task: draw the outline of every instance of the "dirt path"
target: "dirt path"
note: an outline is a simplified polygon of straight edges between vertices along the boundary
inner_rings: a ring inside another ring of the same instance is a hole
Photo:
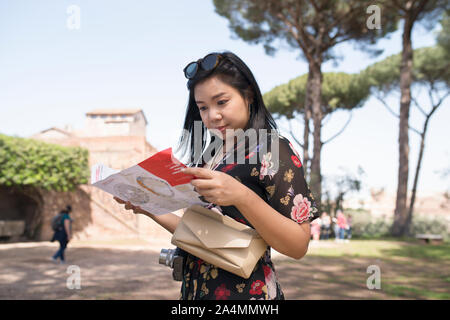
[[[0,299],[178,299],[180,283],[172,280],[170,268],[158,264],[160,246],[151,247],[142,245],[136,246],[103,246],[72,243],[66,251],[67,263],[63,265],[53,263],[50,258],[57,248],[56,243],[42,242],[32,243],[0,244]],[[298,261],[275,254],[273,258],[279,280],[287,299],[392,299],[382,290],[369,290],[365,284],[370,275],[366,273],[368,265],[377,264],[384,270],[395,273],[398,267],[389,262],[366,258],[331,258],[312,256],[307,256]],[[71,265],[78,265],[81,273],[81,289],[68,289],[66,283],[70,275],[66,269]],[[413,265],[408,272],[415,272]]]

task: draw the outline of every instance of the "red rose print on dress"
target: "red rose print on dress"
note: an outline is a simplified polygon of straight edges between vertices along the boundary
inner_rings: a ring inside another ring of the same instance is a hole
[[[262,293],[262,289],[265,284],[261,280],[257,280],[252,283],[251,288],[249,292],[252,295],[261,295]]]
[[[202,259],[198,259],[197,263],[198,265],[199,270],[201,266],[203,262],[203,260]]]
[[[292,154],[291,159],[296,167],[301,167],[302,165],[300,161],[297,157],[298,156],[293,155]]]
[[[268,299],[273,299],[275,296],[276,298],[276,291],[277,287],[276,282],[275,275],[271,268],[269,266],[265,265],[263,265],[263,269],[265,278],[265,282],[268,290]]]
[[[229,291],[226,287],[226,284],[222,283],[219,287],[216,288],[215,292],[216,300],[227,300],[230,295],[230,289]]]
[[[294,206],[292,207],[291,214],[291,218],[297,222],[297,223],[301,223],[309,219],[310,215],[310,212],[311,204],[309,200],[301,194],[297,194],[294,198],[293,200]]]

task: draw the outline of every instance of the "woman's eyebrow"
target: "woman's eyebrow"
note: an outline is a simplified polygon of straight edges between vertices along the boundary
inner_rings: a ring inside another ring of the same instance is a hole
[[[221,96],[226,94],[226,92],[222,92],[220,93],[219,93],[213,96],[212,99],[212,100],[216,99]],[[202,101],[196,101],[197,105],[199,103],[205,103]]]

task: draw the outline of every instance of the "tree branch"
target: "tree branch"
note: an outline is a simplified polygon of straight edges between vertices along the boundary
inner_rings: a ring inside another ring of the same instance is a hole
[[[350,114],[349,118],[341,130],[329,139],[324,142],[323,141],[323,145],[329,142],[341,134],[345,129],[348,125],[352,118],[352,113],[350,110]]]
[[[330,112],[328,113],[326,113],[324,119],[322,122],[322,126],[326,125],[330,120],[332,115],[334,114]],[[326,121],[323,121],[325,120],[326,118]]]
[[[386,107],[386,108],[391,114],[398,118],[400,118],[400,116],[393,111],[387,104],[384,100],[384,99],[377,95],[374,96]]]
[[[292,129],[291,121],[287,122],[289,123],[289,130],[290,134],[297,144],[301,146],[301,148],[304,148],[304,144],[300,143],[298,139],[297,141],[296,135],[295,137],[293,130]]]
[[[303,22],[301,9],[299,8],[297,2],[296,4],[296,10],[295,14],[289,6],[287,9],[289,13],[290,13],[293,18],[295,22],[295,26],[299,32],[300,36],[303,41],[305,45],[307,54],[312,58],[310,50],[312,49],[312,44],[314,44],[314,39],[310,34],[306,32],[306,29]]]
[[[304,144],[303,144],[298,140],[294,134],[294,132],[293,132],[290,120],[288,122],[289,126],[289,130],[288,130],[285,128],[281,126],[278,126],[282,129],[287,132],[289,132],[289,133],[297,144],[301,146],[301,148],[304,148]]]
[[[411,95],[411,99],[414,103],[414,104],[424,116],[427,116],[426,112],[422,109],[415,98]]]
[[[341,25],[344,25],[343,21],[353,19],[353,14],[360,14],[356,9],[356,7],[352,6],[351,7],[349,11],[344,13],[341,17],[337,17],[334,22],[330,25],[328,29],[331,31],[334,28]],[[334,41],[338,36],[339,36],[340,32],[337,32],[330,40]],[[338,41],[341,42],[343,41]]]
[[[280,20],[284,22],[287,27],[287,32],[291,34],[298,44],[300,48],[301,48],[308,60],[308,55],[309,53],[307,49],[307,45],[306,43],[299,34],[298,31],[298,27],[295,26],[296,23],[293,24],[286,16],[281,13],[277,13],[276,15]]]
[[[314,0],[309,0],[309,1],[312,5],[316,11],[317,12],[321,11],[320,10],[320,9],[317,4]]]
[[[435,104],[430,112],[427,116],[427,117],[431,117],[431,116],[441,104],[450,94],[450,91],[449,91],[442,97],[441,97],[437,103],[438,104]],[[430,94],[431,96],[431,93]]]
[[[390,109],[390,108],[384,100],[385,99],[383,99],[377,95],[374,96],[388,109],[388,110],[391,114],[398,118],[400,118],[400,116]],[[408,128],[419,135],[420,136],[421,136],[421,132],[416,129],[412,127],[408,124]]]

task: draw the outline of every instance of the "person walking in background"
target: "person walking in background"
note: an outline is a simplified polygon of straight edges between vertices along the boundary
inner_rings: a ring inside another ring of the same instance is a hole
[[[71,224],[73,220],[70,216],[72,209],[70,205],[67,205],[65,209],[61,210],[59,214],[55,216],[52,222],[52,226],[54,230],[54,233],[51,242],[55,241],[55,240],[59,242],[60,246],[56,253],[52,257],[52,261],[57,262],[60,258],[60,263],[63,264],[65,263],[65,259],[64,252],[72,236]]]
[[[345,233],[345,231],[347,227],[347,221],[345,216],[341,210],[338,210],[337,213],[337,224],[339,228],[338,235],[339,233],[339,241],[342,242],[344,241]]]
[[[328,240],[329,238],[331,226],[331,219],[327,212],[323,212],[320,219],[321,219],[321,239],[323,239]]]
[[[338,222],[336,217],[332,217],[333,229],[334,235],[335,237],[335,241],[338,242],[339,240],[339,229]]]
[[[320,240],[321,226],[321,218],[317,218],[317,219],[311,222],[311,232],[312,238],[315,242],[316,241]]]

